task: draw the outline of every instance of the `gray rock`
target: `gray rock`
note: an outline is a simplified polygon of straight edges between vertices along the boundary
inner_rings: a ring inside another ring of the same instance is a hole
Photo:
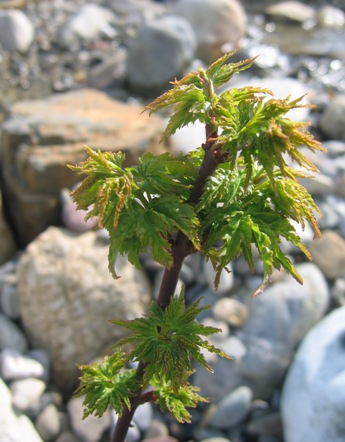
[[[46,384],[41,380],[33,378],[29,378],[25,379],[13,381],[10,385],[10,387],[13,397],[12,402],[13,406],[18,410],[26,413],[26,414],[36,409],[40,399],[42,395],[46,388]]]
[[[78,375],[76,364],[86,364],[106,350],[125,334],[125,330],[110,323],[109,319],[122,318],[133,318],[141,315],[145,310],[150,299],[150,287],[144,275],[132,266],[123,258],[119,258],[117,271],[121,279],[113,280],[108,269],[108,246],[98,240],[95,232],[88,232],[79,236],[62,229],[50,227],[28,246],[18,265],[18,291],[20,298],[22,313],[22,320],[29,337],[31,345],[35,348],[43,348],[49,351],[51,359],[53,380],[64,390],[74,389]]]
[[[113,39],[117,36],[117,32],[114,26],[116,22],[116,16],[111,10],[92,3],[86,3],[74,14],[69,18],[59,30],[57,41],[61,47],[68,48],[81,42],[84,43],[89,43],[100,38],[104,38]]]
[[[345,154],[345,141],[333,140],[322,141],[322,145],[327,151],[327,155],[331,157],[331,158],[335,158],[337,157]]]
[[[16,9],[0,10],[0,45],[5,51],[12,52],[16,51],[27,52],[34,39],[35,30],[32,23],[25,13]]]
[[[344,306],[345,304],[345,277],[341,278],[337,278],[331,288],[331,297],[333,302],[337,307]]]
[[[286,378],[283,389],[281,406],[284,431],[284,441],[289,442],[302,442],[306,441],[321,442],[327,441],[338,442],[343,442],[345,431],[345,379],[344,375],[345,359],[344,343],[345,327],[345,306],[335,310],[327,316],[308,333],[300,346]]]
[[[15,273],[10,273],[4,275],[0,277],[0,306],[3,312],[9,317],[15,320],[20,319],[20,308],[18,296],[17,291],[17,279]]]
[[[194,55],[196,45],[194,33],[189,23],[181,17],[171,16],[166,16],[149,22],[142,28],[136,39],[132,41],[128,49],[127,66],[127,72],[129,87],[135,92],[141,95],[148,96],[154,96],[160,93],[167,88],[169,82],[184,75],[189,67]]]
[[[108,58],[95,66],[91,68],[88,74],[88,87],[99,89],[111,86],[113,83],[124,80],[126,76],[127,68],[127,49],[119,47],[116,52],[113,56]]]
[[[234,353],[235,361],[230,361],[219,358],[212,366],[214,370],[213,376],[209,376],[202,370],[198,370],[195,374],[195,384],[201,388],[201,394],[217,402],[227,394],[242,385],[247,385],[253,390],[254,396],[263,399],[269,398],[282,380],[292,358],[295,348],[306,333],[324,314],[327,310],[330,296],[328,287],[324,277],[319,269],[313,264],[299,264],[297,268],[304,281],[303,287],[290,277],[284,279],[272,285],[261,295],[254,299],[249,295],[243,296],[243,300],[248,306],[250,311],[249,318],[244,326],[236,331],[236,335],[242,345],[239,359]],[[217,343],[218,347],[232,355],[230,347],[228,351],[224,349],[227,340],[223,343]]]
[[[223,320],[231,326],[240,327],[244,325],[248,319],[249,313],[248,307],[244,304],[236,300],[236,299],[224,297],[217,301],[213,307],[212,311],[214,316],[219,319]]]
[[[126,442],[139,442],[140,440],[140,432],[138,427],[134,421],[132,421],[126,436]],[[111,437],[112,435],[114,430],[118,419],[118,416],[112,408],[110,413],[111,419]]]
[[[61,433],[56,440],[56,442],[79,442],[82,440],[74,434],[68,431],[63,431],[65,432]]]
[[[55,405],[49,404],[43,409],[37,417],[35,424],[36,429],[44,440],[47,441],[55,440],[60,432],[61,428],[60,415],[58,410]]]
[[[26,356],[21,355],[17,350],[7,348],[2,350],[0,354],[0,374],[3,379],[7,381],[18,379],[22,379],[30,377],[39,378],[43,377],[44,373],[44,369],[42,365],[38,361]]]
[[[270,412],[254,418],[250,420],[250,421],[246,426],[246,431],[251,434],[255,435],[264,434],[268,434],[280,437],[282,436],[282,423],[281,416],[279,412]]]
[[[319,123],[321,129],[325,135],[332,139],[343,141],[345,140],[345,95],[337,95],[328,105],[323,113],[320,118]]]
[[[313,258],[314,263],[318,266],[326,277],[331,279],[336,278],[345,274],[345,240],[337,233],[331,230],[327,230],[322,233],[321,238],[316,240],[310,244],[309,248]]]
[[[173,10],[173,12],[188,20],[193,28],[197,38],[197,56],[208,64],[216,59],[225,52],[224,46],[236,47],[241,39],[246,33],[246,15],[241,3],[235,0],[179,0]]]
[[[27,342],[26,338],[20,328],[6,316],[0,313],[0,350],[3,349],[8,348],[16,350],[21,353],[25,352],[27,348]]]
[[[210,425],[216,428],[225,429],[229,429],[243,422],[250,410],[253,394],[250,388],[246,386],[241,386],[236,389],[223,398],[216,406],[215,412],[210,421]]]
[[[322,199],[315,198],[315,201],[321,212],[322,216],[316,215],[319,225],[322,231],[329,229],[333,229],[339,225],[341,218],[337,212],[336,207],[332,204],[326,198],[321,200]]]
[[[110,412],[107,410],[104,414],[101,419],[98,418],[92,415],[86,419],[82,420],[83,414],[83,405],[84,397],[74,397],[69,400],[67,404],[67,408],[71,423],[72,428],[75,434],[79,437],[85,442],[98,442],[100,439],[102,434],[110,427],[111,423]]]
[[[0,418],[0,440],[6,442],[21,442],[25,440],[32,442],[43,442],[41,438],[35,429],[31,421],[25,415],[15,412],[12,408],[12,399],[11,392],[0,377],[0,411],[1,409]]]

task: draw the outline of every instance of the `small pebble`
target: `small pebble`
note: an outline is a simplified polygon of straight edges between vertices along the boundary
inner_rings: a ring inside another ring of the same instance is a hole
[[[17,350],[7,348],[2,351],[0,355],[0,373],[3,379],[7,381],[18,379],[22,379],[31,377],[36,378],[42,378],[44,375],[44,369],[41,363],[36,360],[26,356],[21,355]]]
[[[214,316],[218,319],[222,320],[226,322],[231,326],[236,327],[240,327],[244,325],[248,319],[249,313],[248,307],[244,304],[234,299],[225,297],[215,302],[212,311]]]
[[[46,385],[42,380],[33,378],[29,378],[21,380],[13,381],[10,385],[10,389],[12,393],[13,397],[13,406],[18,410],[28,413],[36,407],[46,387]]]

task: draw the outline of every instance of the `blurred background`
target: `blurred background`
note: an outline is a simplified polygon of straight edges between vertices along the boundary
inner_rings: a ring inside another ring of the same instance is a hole
[[[310,121],[309,129],[327,150],[326,154],[309,155],[320,171],[315,178],[302,180],[323,213],[318,218],[323,235],[316,241],[309,225],[300,233],[314,260],[309,264],[291,245],[283,243],[305,281],[302,287],[279,271],[264,294],[253,300],[249,294],[259,284],[263,269],[258,261],[253,275],[240,256],[222,277],[218,292],[214,292],[212,266],[197,254],[186,259],[179,283],[185,285],[187,303],[201,296],[212,307],[199,319],[222,330],[213,343],[234,357],[234,361],[211,360],[213,375],[198,368],[192,380],[212,402],[193,411],[193,424],[181,426],[150,404],[138,408],[127,442],[203,441],[222,442],[345,442],[345,18],[345,0],[276,1],[228,0],[97,0],[90,2],[79,0],[0,0],[0,441],[95,442],[109,440],[116,417],[110,410],[103,419],[89,418],[82,422],[82,399],[70,397],[78,378],[77,364],[88,363],[105,354],[123,331],[109,324],[108,319],[137,317],[144,313],[152,297],[156,296],[163,270],[153,262],[149,253],[141,256],[142,272],[132,268],[124,257],[119,263],[121,280],[113,281],[107,269],[108,235],[95,229],[97,221],[84,222],[85,213],[77,212],[69,194],[80,178],[65,166],[85,160],[84,146],[125,152],[127,164],[134,164],[144,152],[189,152],[204,141],[204,128],[198,125],[185,127],[164,143],[159,142],[169,115],[163,113],[155,115],[141,114],[145,105],[170,87],[169,82],[201,67],[206,67],[224,53],[239,48],[232,61],[258,56],[252,68],[233,78],[227,87],[254,85],[271,89],[278,98],[305,96],[303,101],[316,107],[296,109],[289,117],[297,121]]]

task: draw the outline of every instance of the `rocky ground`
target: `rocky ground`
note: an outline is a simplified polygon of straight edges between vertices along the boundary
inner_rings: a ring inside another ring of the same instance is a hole
[[[66,169],[65,163],[78,163],[84,156],[83,146],[125,150],[128,162],[134,163],[144,151],[187,150],[202,143],[202,129],[197,126],[180,131],[165,145],[158,144],[167,116],[140,114],[147,100],[164,91],[172,79],[238,45],[238,59],[260,54],[252,70],[234,79],[230,86],[248,84],[263,85],[280,97],[308,94],[305,100],[318,106],[314,109],[301,109],[290,118],[311,121],[311,130],[327,150],[327,154],[312,156],[320,171],[316,178],[304,182],[322,211],[322,239],[314,241],[309,226],[301,234],[314,259],[308,264],[289,244],[284,244],[304,279],[304,286],[278,272],[267,291],[254,300],[249,296],[263,274],[259,261],[252,275],[240,257],[221,280],[218,292],[213,291],[213,268],[197,254],[186,259],[179,284],[185,284],[188,303],[200,296],[212,307],[199,319],[222,329],[214,344],[235,357],[235,361],[211,360],[213,375],[198,369],[192,380],[212,402],[193,411],[193,424],[181,426],[149,404],[139,408],[127,441],[298,442],[343,442],[345,435],[344,418],[345,242],[345,6],[342,1],[266,2],[219,0],[187,0],[160,2],[146,0],[48,1],[0,0],[0,110],[1,130],[0,153],[2,205],[0,231],[0,440],[38,442],[87,442],[108,441],[116,418],[110,410],[103,419],[89,418],[82,422],[82,399],[70,397],[78,376],[75,364],[86,363],[105,353],[114,339],[119,339],[118,330],[107,320],[141,315],[158,289],[162,271],[148,256],[142,256],[144,272],[135,271],[125,260],[121,263],[121,281],[113,281],[107,271],[107,237],[84,223],[81,214],[76,213],[68,195],[78,178]],[[201,30],[198,26],[198,11],[207,18]],[[220,7],[222,27],[213,18]]]

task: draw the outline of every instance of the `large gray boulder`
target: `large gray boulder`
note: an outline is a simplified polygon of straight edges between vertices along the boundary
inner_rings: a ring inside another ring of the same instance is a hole
[[[285,438],[285,442],[303,442],[307,441],[320,442],[330,441],[335,442],[343,442],[345,433],[345,349],[344,345],[345,329],[345,307],[341,307],[328,315],[307,334],[301,345],[289,370],[283,389],[281,406]]]
[[[169,82],[184,75],[190,66],[194,56],[196,47],[196,40],[194,32],[190,24],[183,18],[175,16],[165,16],[148,22],[143,26],[136,39],[131,42],[128,52],[127,65],[128,82],[131,89],[138,94],[145,96],[156,96],[169,87]]]
[[[208,64],[216,59],[226,51],[237,46],[241,38],[245,36],[246,32],[246,15],[241,3],[236,0],[179,0],[176,4],[173,10],[174,13],[186,19],[192,26],[197,38],[197,56]]]
[[[124,258],[119,260],[117,272],[122,277],[115,281],[109,273],[107,256],[108,245],[97,239],[96,232],[88,232],[79,236],[55,227],[50,227],[33,241],[23,254],[18,265],[18,288],[22,321],[32,347],[46,349],[50,352],[53,379],[59,387],[67,391],[75,387],[77,372],[76,364],[84,364],[105,352],[120,338],[125,335],[125,329],[111,324],[110,319],[130,319],[140,316],[145,311],[150,298],[150,287],[144,275],[127,262]]]

